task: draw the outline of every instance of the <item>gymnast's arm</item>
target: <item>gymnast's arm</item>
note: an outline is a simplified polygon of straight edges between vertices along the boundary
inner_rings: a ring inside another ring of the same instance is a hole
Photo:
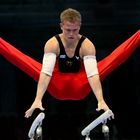
[[[86,73],[87,75],[88,81],[95,96],[98,102],[98,106],[96,110],[98,111],[102,109],[105,111],[109,109],[109,108],[105,101],[103,97],[103,93],[101,84],[100,79],[98,72],[97,64],[96,59],[96,52],[94,44],[89,40],[87,38],[83,43],[81,49],[81,53],[83,60],[85,68]]]
[[[37,86],[37,90],[35,99],[30,108],[25,112],[25,116],[26,118],[30,117],[36,108],[38,108],[43,111],[45,109],[42,106],[42,99],[44,95],[45,91],[46,91],[51,79],[52,74],[54,69],[55,63],[56,61],[57,49],[58,48],[56,44],[55,38],[54,37],[47,41],[46,45],[45,43],[44,52],[42,68],[40,74],[39,80]]]

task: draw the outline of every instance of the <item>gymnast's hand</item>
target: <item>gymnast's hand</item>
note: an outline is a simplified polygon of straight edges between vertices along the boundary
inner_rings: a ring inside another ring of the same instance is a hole
[[[98,109],[97,107],[96,111],[104,110],[105,111],[110,110],[108,106],[103,99],[102,101],[98,102]],[[114,115],[112,111],[112,115],[111,118],[114,119]]]
[[[36,108],[37,110],[37,108],[43,111],[45,109],[42,107],[42,103],[41,100],[35,100],[32,105],[25,113],[25,117],[28,118],[31,116],[32,116],[33,113]]]

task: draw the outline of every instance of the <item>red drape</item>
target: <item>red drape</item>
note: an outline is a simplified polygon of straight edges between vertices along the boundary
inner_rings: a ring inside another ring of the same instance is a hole
[[[53,75],[48,88],[48,92],[53,96],[58,99],[63,100],[78,100],[82,99],[88,95],[91,90],[90,86],[89,86],[85,72],[83,65],[79,73],[67,73],[67,74],[59,72],[57,65],[56,64]],[[129,57],[140,44],[140,30],[138,30],[138,31],[119,46],[109,55],[100,61],[98,63],[99,74],[101,79],[102,80],[116,68],[128,59]],[[41,68],[41,64],[30,57],[24,54],[18,50],[13,46],[4,40],[5,39],[0,38],[0,54],[4,56],[8,61],[15,65],[20,69],[26,73],[35,80],[38,81]]]

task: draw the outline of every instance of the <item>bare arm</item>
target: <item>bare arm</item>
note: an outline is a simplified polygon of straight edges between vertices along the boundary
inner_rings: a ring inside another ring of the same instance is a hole
[[[41,71],[39,79],[37,88],[37,92],[35,100],[40,100],[38,101],[42,100],[43,97],[45,92],[46,91],[51,79],[51,75],[48,75],[50,74],[43,72],[45,71]],[[50,39],[45,45],[44,50],[44,54],[51,53],[58,55],[57,54],[57,46],[55,38],[54,37]],[[44,62],[43,60],[43,63],[47,63],[49,62]],[[50,63],[51,65],[53,64],[51,63]],[[45,66],[47,65],[45,64],[44,64]],[[50,61],[52,62],[51,59]],[[43,70],[43,67],[42,68]],[[48,70],[48,67],[47,68]],[[53,69],[52,70],[53,72]]]
[[[103,97],[103,93],[101,84],[99,74],[93,74],[93,75],[88,77],[88,80],[92,90],[95,95],[96,98],[98,102],[98,106],[97,111],[101,110],[101,109],[105,110],[105,111],[109,109],[109,108],[105,102]],[[95,47],[91,41],[87,39],[86,39],[82,46],[81,53],[82,57],[87,56],[96,56],[96,52]],[[93,65],[91,62],[90,66]],[[90,71],[92,72],[91,69]],[[86,65],[85,66],[86,68]]]
[[[89,83],[92,89],[92,90],[94,93],[98,102],[98,106],[97,111],[101,110],[101,109],[105,110],[105,111],[109,109],[109,108],[105,102],[103,97],[103,93],[101,84],[100,80],[99,75],[95,75],[93,76],[88,78]]]
[[[49,66],[45,64],[46,62],[44,64],[44,60],[43,63],[45,68],[46,66],[46,69],[45,70],[40,72],[40,75],[38,83],[37,88],[36,96],[34,101],[30,108],[25,112],[25,116],[26,118],[30,117],[36,108],[40,108],[38,109],[43,110],[45,109],[42,107],[42,99],[47,89],[51,79],[51,75],[48,74],[44,72],[48,67],[49,69]],[[52,53],[55,54],[57,53],[57,48],[55,44],[56,44],[55,41],[54,37],[53,39],[52,37],[45,45],[44,50],[44,54]],[[52,65],[52,63],[50,63],[50,67]],[[43,67],[42,68],[43,70]]]
[[[48,86],[51,79],[51,76],[46,75],[46,74],[41,72],[40,75],[40,76],[37,87],[37,92],[35,100],[42,100],[44,94]]]

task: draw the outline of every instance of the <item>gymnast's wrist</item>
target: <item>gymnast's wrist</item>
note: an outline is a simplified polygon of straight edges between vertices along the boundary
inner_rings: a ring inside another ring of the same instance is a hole
[[[100,104],[105,103],[104,99],[100,99],[99,101],[98,99],[98,104]]]
[[[41,102],[42,98],[38,97],[36,97],[34,101],[35,102]]]

